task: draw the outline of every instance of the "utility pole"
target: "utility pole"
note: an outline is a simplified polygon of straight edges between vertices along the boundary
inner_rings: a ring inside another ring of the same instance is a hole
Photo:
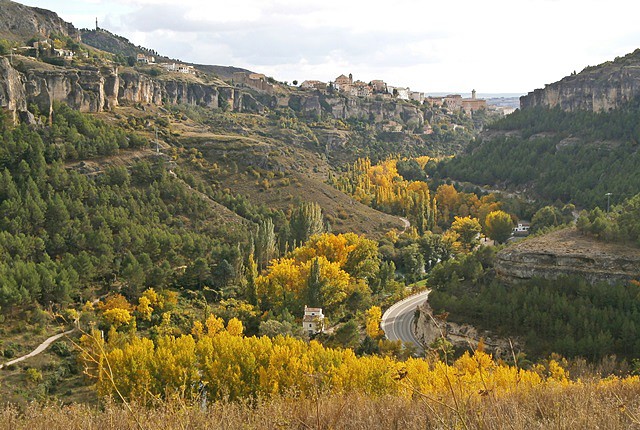
[[[158,135],[157,126],[154,126],[155,134],[156,152],[156,153],[160,153],[159,143],[158,139]]]
[[[613,194],[609,192],[605,194],[607,197],[607,213],[609,213],[610,209],[610,196]]]

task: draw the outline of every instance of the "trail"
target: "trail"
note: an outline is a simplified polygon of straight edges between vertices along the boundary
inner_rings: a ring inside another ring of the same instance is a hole
[[[70,334],[76,330],[76,328],[67,331],[50,337],[42,343],[34,350],[30,353],[18,358],[12,360],[6,363],[0,365],[0,369],[4,368],[5,366],[9,366],[25,360],[41,353],[47,349],[52,343],[56,341],[62,337]]]

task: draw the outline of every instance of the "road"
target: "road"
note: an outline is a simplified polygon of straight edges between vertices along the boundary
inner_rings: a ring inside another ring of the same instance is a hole
[[[5,363],[0,365],[0,369],[7,366],[20,362],[29,358],[37,355],[41,353],[45,350],[54,342],[64,336],[70,334],[76,330],[75,328],[65,332],[52,336],[47,339],[35,349],[35,350],[28,354]]]
[[[381,327],[385,333],[388,340],[400,340],[413,343],[420,348],[424,348],[416,338],[412,329],[412,324],[417,306],[427,300],[430,291],[428,290],[413,295],[393,305],[386,311],[382,317]]]
[[[402,222],[403,222],[404,226],[403,233],[411,226],[410,222],[407,218],[403,217],[399,217]]]

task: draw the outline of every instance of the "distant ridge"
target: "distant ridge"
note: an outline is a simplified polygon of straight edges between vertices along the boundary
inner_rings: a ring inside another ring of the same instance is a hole
[[[558,107],[566,111],[584,110],[598,112],[618,109],[640,95],[640,48],[623,57],[619,57],[596,66],[588,66],[579,73],[565,77],[557,82],[547,85],[542,89],[537,89],[520,98],[520,105],[523,110],[539,106],[551,108]]]

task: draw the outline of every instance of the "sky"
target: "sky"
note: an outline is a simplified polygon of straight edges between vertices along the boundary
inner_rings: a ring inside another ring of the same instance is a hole
[[[632,0],[402,0],[385,1],[369,0],[90,0],[18,0],[24,4],[53,10],[79,28],[94,28],[96,17],[100,27],[127,38],[135,44],[156,50],[160,54],[194,63],[242,67],[271,76],[280,81],[333,80],[339,75],[352,73],[354,78],[366,81],[381,79],[393,86],[410,87],[413,91],[467,93],[474,89],[480,94],[510,93],[523,94],[558,80],[571,73],[627,54],[640,47],[640,27],[637,22],[640,3]]]

